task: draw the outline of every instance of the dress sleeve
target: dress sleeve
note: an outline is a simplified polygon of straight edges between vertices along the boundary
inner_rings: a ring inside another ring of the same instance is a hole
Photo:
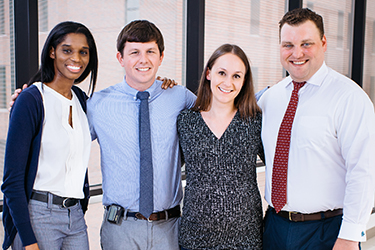
[[[258,112],[254,120],[255,120],[255,131],[256,141],[253,143],[256,143],[258,149],[258,153],[257,154],[265,165],[265,158],[263,145],[261,136],[262,122],[262,116],[261,112]]]

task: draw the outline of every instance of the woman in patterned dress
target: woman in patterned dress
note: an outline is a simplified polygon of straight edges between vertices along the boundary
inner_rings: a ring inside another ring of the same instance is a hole
[[[185,162],[186,174],[186,182],[183,211],[179,239],[182,249],[262,249],[262,205],[256,178],[256,159],[259,154],[263,160],[263,149],[261,139],[261,113],[256,101],[249,61],[242,49],[236,45],[224,44],[213,53],[202,74],[195,106],[191,109],[182,111],[178,118],[177,124],[180,142]]]

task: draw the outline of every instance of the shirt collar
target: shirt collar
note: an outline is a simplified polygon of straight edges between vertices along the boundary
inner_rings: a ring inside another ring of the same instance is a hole
[[[161,88],[162,82],[163,81],[155,80],[153,84],[148,88],[149,89],[144,90],[150,93],[150,100],[154,99],[155,97],[161,93],[163,89]],[[123,84],[121,84],[124,91],[128,94],[132,96],[133,96],[134,100],[138,99],[136,97],[136,96],[139,91],[129,86],[125,79],[125,75],[122,83]]]
[[[317,86],[321,86],[324,80],[328,73],[328,68],[325,63],[324,61],[322,65],[320,68],[311,78],[306,81],[309,85],[310,84]],[[286,86],[287,88],[292,85],[292,78],[289,76],[288,75],[289,80]]]

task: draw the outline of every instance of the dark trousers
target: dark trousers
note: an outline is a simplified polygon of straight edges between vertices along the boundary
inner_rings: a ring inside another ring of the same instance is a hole
[[[302,249],[311,250],[332,250],[340,229],[342,219],[342,215],[326,219],[316,221],[296,222],[292,222],[276,214],[275,210],[272,208],[268,208],[264,221],[265,229],[264,227],[263,246],[263,250],[304,250]]]

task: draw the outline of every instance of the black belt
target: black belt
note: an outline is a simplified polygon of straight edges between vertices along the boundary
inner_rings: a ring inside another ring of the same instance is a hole
[[[76,205],[79,201],[78,199],[72,198],[61,197],[53,194],[51,192],[52,196],[52,203],[56,205],[59,205],[65,208],[67,208]],[[48,192],[41,193],[39,192],[32,192],[31,199],[39,201],[48,203]]]
[[[343,214],[343,209],[337,209],[333,210],[326,210],[328,211],[314,213],[306,214],[296,212],[282,211],[276,214],[291,221],[296,222],[310,221],[321,220],[327,218],[329,218]],[[270,208],[273,209],[275,208]]]
[[[128,212],[123,216],[138,218],[136,219],[152,221],[165,220],[172,218],[180,217],[181,215],[180,207],[179,205],[175,207],[170,209],[159,212],[153,213],[147,218],[140,213],[138,212]],[[107,209],[111,206],[107,206],[106,209],[109,210]]]

